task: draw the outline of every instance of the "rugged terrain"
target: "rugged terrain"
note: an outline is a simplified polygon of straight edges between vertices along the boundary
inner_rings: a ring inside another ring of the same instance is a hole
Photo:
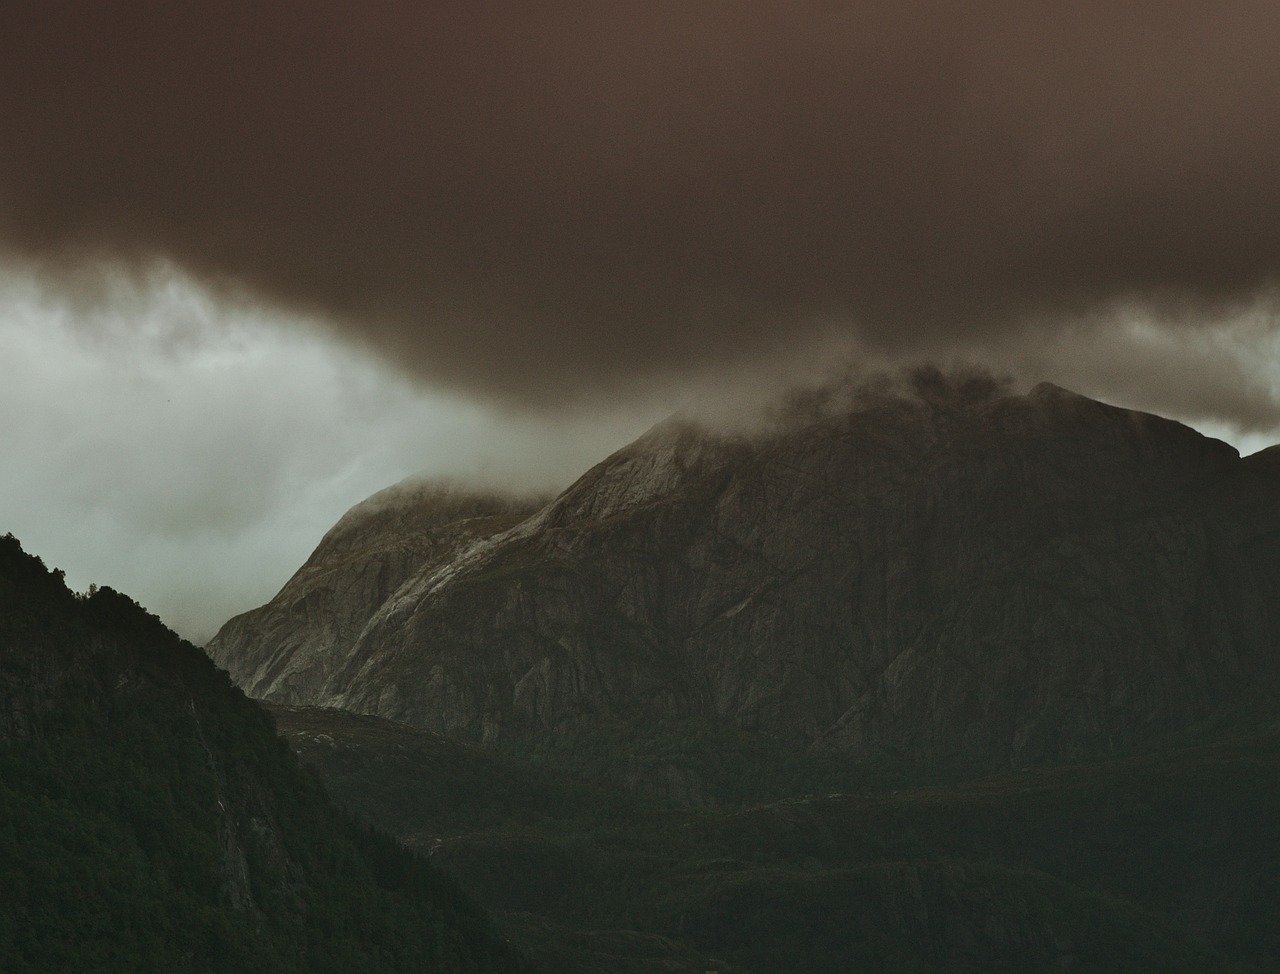
[[[403,493],[395,504],[353,510],[270,605],[229,622],[207,649],[249,692],[278,702],[336,706],[518,749],[614,727],[712,722],[798,747],[831,750],[863,765],[990,770],[1124,754],[1248,702],[1275,684],[1280,613],[1280,464],[1269,453],[1242,460],[1232,448],[1168,420],[1104,405],[1045,384],[1024,395],[924,374],[902,394],[863,397],[748,438],[713,434],[679,422],[666,423],[600,464],[535,514],[432,493]],[[670,767],[650,776],[657,788],[698,793]]]
[[[231,620],[218,635],[216,658],[252,696],[283,702],[306,702],[342,668],[370,617],[411,576],[449,562],[474,543],[519,523],[537,508],[532,502],[465,491],[443,484],[411,482],[385,489],[352,508],[325,536],[313,554],[269,604]]]
[[[1104,405],[1048,385],[1017,395],[986,379],[948,379],[926,369],[892,388],[799,399],[753,436],[718,434],[672,420],[605,460],[539,510],[469,508],[467,497],[419,486],[354,509],[271,604],[230,622],[208,648],[246,688],[271,700],[281,728],[341,804],[447,865],[536,959],[566,973],[677,971],[793,972],[1272,971],[1280,961],[1274,917],[1280,908],[1280,706],[1280,449],[1249,456],[1166,419]],[[430,524],[406,549],[399,524]]]

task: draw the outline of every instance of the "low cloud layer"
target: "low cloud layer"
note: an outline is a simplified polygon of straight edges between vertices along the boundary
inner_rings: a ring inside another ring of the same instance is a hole
[[[52,567],[62,567],[74,588],[104,583],[131,595],[188,638],[203,643],[228,617],[270,599],[347,507],[409,475],[440,477],[511,491],[537,493],[562,487],[587,466],[644,429],[658,414],[641,410],[553,424],[498,413],[454,396],[424,392],[371,358],[355,356],[298,323],[246,308],[231,312],[184,276],[157,270],[137,290],[101,295],[92,313],[18,275],[0,273],[0,532],[11,532]]]
[[[466,485],[526,493],[554,491],[676,409],[737,431],[788,419],[777,408],[803,413],[854,405],[869,376],[895,374],[895,360],[835,334],[728,376],[717,371],[658,384],[647,396],[598,398],[552,416],[499,410],[458,395],[427,391],[370,355],[357,355],[307,324],[204,288],[174,268],[159,263],[137,278],[81,276],[79,295],[70,297],[18,266],[0,270],[0,533],[11,531],[80,589],[97,582],[127,592],[189,638],[203,643],[227,617],[270,599],[347,507],[407,476],[443,477]],[[1172,414],[1250,450],[1275,441],[1280,341],[1265,315],[1245,315],[1216,328],[1172,333],[1138,315],[1116,312],[1104,353],[1084,323],[1063,331],[1055,343],[1005,343],[982,361],[1025,382],[1048,378],[1115,403]],[[1005,387],[987,375],[945,362],[956,395],[988,395]],[[934,368],[915,371],[915,394],[927,394]]]
[[[704,2],[477,4],[471,0],[322,2],[16,0],[6,5],[0,44],[0,238],[11,253],[65,271],[90,258],[144,265],[157,256],[174,260],[207,283],[315,317],[415,374],[493,400],[547,408],[782,353],[834,334],[874,355],[914,357],[1053,346],[1086,335],[1100,363],[1136,348],[1122,320],[1097,321],[1117,306],[1136,308],[1161,332],[1160,347],[1195,349],[1201,333],[1249,309],[1280,272],[1280,126],[1280,62],[1273,53],[1280,12],[1261,0],[1049,4],[1016,2]],[[1151,399],[1176,398],[1182,386],[1170,382]]]

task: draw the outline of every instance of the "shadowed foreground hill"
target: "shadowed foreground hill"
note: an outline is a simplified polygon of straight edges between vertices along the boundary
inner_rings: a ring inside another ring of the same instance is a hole
[[[79,597],[10,535],[0,539],[0,969],[9,974],[40,971],[155,972],[516,972],[528,969],[449,879],[383,835],[359,826],[336,811],[313,776],[301,769],[261,708],[249,700],[196,648],[182,641],[125,596],[106,588]]]

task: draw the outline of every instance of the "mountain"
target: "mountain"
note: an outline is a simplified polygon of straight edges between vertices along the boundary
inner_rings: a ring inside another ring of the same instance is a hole
[[[307,972],[390,971],[518,972],[531,970],[451,880],[387,837],[334,810],[322,787],[276,734],[272,720],[203,655],[126,597],[106,587],[78,596],[10,535],[0,539],[0,968],[9,974],[51,971]]]
[[[1280,463],[1271,452],[1242,460],[1233,448],[1169,420],[1101,404],[1047,384],[1024,394],[919,372],[903,393],[856,395],[839,408],[814,409],[752,437],[716,434],[679,421],[667,422],[605,460],[537,512],[427,490],[353,509],[271,604],[228,623],[206,649],[248,691],[269,700],[346,708],[509,748],[554,748],[554,742],[707,725],[862,767],[989,770],[1087,760],[1131,751],[1208,722],[1251,711],[1275,689],[1280,624]],[[648,764],[644,787],[697,802],[706,788],[673,762]]]
[[[756,435],[730,435],[671,420],[607,459],[539,510],[460,515],[425,486],[344,518],[353,557],[333,558],[327,542],[270,605],[229,623],[208,648],[242,684],[270,699],[282,731],[340,804],[446,865],[535,961],[570,974],[628,971],[794,972],[1269,971],[1280,957],[1274,917],[1280,900],[1280,708],[1280,448],[1249,457],[1170,420],[1105,405],[1046,384],[1023,394],[921,371],[902,387],[797,402]],[[361,582],[397,542],[399,529],[374,527],[380,510],[434,527],[375,591]],[[306,671],[307,680],[272,684],[275,674]]]

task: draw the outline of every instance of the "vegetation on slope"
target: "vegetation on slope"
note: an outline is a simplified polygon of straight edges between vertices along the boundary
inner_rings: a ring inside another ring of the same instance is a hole
[[[683,952],[720,959],[702,968],[753,972],[996,971],[1271,971],[1280,967],[1280,733],[1220,734],[1213,744],[1182,744],[1123,760],[930,784],[847,773],[841,793],[804,789],[834,780],[828,757],[751,748],[711,733],[683,738],[688,768],[709,766],[720,752],[765,794],[795,789],[787,799],[699,808],[585,780],[616,748],[610,738],[594,756],[584,738],[571,758],[489,752],[392,722],[329,710],[277,708],[277,721],[306,762],[319,770],[337,801],[432,853],[465,879],[469,891],[500,916],[512,936],[565,972],[629,970],[639,948],[661,949],[675,971]]]
[[[0,968],[9,974],[43,971],[344,972],[514,972],[528,969],[451,879],[386,836],[335,811],[314,775],[302,768],[259,706],[245,698],[198,649],[180,640],[128,598],[105,587],[82,597],[67,590],[60,578],[8,536],[0,540]]]

